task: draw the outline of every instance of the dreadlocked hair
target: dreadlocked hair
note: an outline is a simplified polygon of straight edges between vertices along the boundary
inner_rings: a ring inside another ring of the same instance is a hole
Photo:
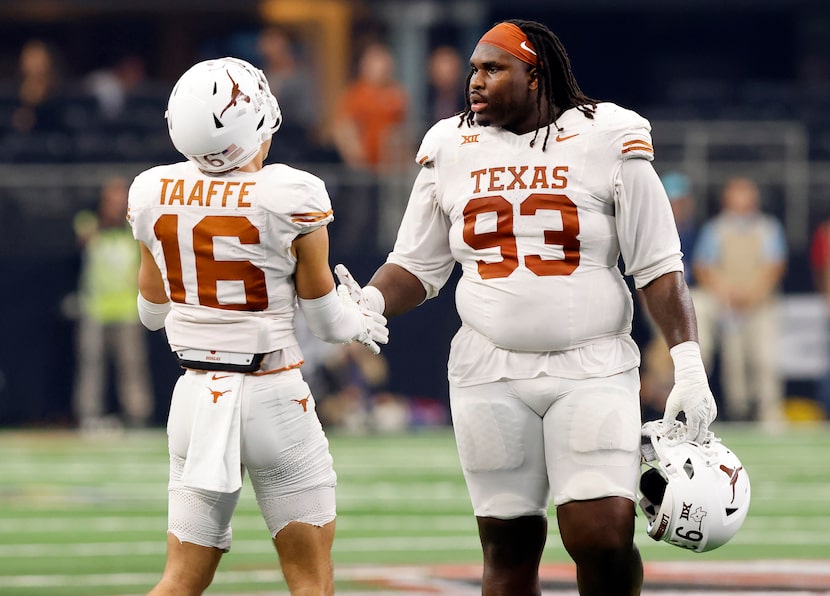
[[[599,100],[588,97],[582,91],[573,74],[569,58],[565,49],[558,37],[542,23],[518,19],[503,21],[515,25],[523,31],[536,52],[537,58],[537,76],[539,83],[537,91],[537,123],[536,132],[529,146],[534,146],[540,130],[544,125],[546,129],[542,150],[546,150],[551,123],[542,123],[542,104],[544,98],[549,106],[558,106],[560,113],[575,107],[589,119],[593,119]],[[466,94],[465,109],[460,115],[459,127],[464,123],[472,124],[474,118],[468,93]],[[473,74],[471,70],[465,81],[465,88],[469,90],[469,84]],[[559,130],[555,118],[552,123]]]

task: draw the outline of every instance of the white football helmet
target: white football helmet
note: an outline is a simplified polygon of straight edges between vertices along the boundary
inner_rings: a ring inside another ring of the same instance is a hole
[[[259,150],[262,144],[278,130],[282,122],[281,110],[270,89],[264,73],[247,62],[234,58],[221,58],[197,63],[182,75],[172,90],[165,115],[171,140],[178,151],[197,164],[201,170],[214,173],[225,172],[245,165]]]
[[[640,478],[640,507],[648,519],[647,533],[654,539],[697,552],[713,550],[728,542],[738,531],[745,519],[749,509],[751,491],[748,473],[734,453],[727,448],[711,432],[705,441],[698,443],[686,440],[686,426],[677,420],[668,423],[661,421],[644,423],[642,431],[642,457],[645,468]]]

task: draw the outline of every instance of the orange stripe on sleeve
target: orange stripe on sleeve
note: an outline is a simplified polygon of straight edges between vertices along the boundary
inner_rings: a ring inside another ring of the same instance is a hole
[[[653,146],[649,143],[641,139],[635,139],[633,140],[624,142],[622,146],[626,147],[637,144],[638,145],[643,145],[649,148],[653,148]]]
[[[654,153],[653,147],[649,144],[643,141],[633,141],[622,144],[627,147],[621,151],[622,155],[632,151],[641,151],[652,154]]]
[[[329,210],[325,212],[291,213],[292,222],[299,223],[312,223],[323,220],[332,215],[333,211]]]

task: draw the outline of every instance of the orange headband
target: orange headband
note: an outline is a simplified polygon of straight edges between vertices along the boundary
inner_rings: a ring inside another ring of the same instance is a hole
[[[483,35],[479,42],[497,46],[525,63],[536,66],[537,62],[537,56],[535,50],[529,41],[525,33],[517,26],[511,23],[503,22],[496,25]]]

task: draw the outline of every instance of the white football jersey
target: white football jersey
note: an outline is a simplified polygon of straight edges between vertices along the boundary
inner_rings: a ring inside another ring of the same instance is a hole
[[[164,324],[171,349],[191,348],[252,353],[265,353],[295,345],[294,318],[297,302],[293,278],[297,259],[291,252],[292,242],[299,236],[329,223],[333,218],[331,202],[322,180],[306,172],[281,164],[269,165],[254,173],[236,171],[219,177],[205,175],[190,161],[151,168],[137,176],[129,190],[129,217],[135,238],[147,246],[161,270],[171,302],[171,310]]]
[[[542,128],[531,148],[534,131],[520,136],[497,127],[460,125],[457,117],[438,122],[426,133],[416,158],[423,167],[415,184],[395,246],[388,259],[418,276],[432,298],[447,281],[455,262],[461,263],[462,275],[456,290],[456,304],[463,326],[453,343],[449,377],[466,384],[502,378],[524,378],[548,372],[573,377],[618,373],[639,364],[639,352],[630,337],[633,309],[632,298],[617,264],[621,255],[638,288],[666,272],[682,269],[680,246],[668,199],[650,163],[653,155],[649,122],[633,112],[610,103],[600,103],[592,120],[576,109],[565,111],[551,130],[545,152],[542,148],[546,131]],[[623,164],[635,158],[644,166],[631,169],[636,188],[624,188]],[[568,355],[566,363],[559,355],[583,348]]]

